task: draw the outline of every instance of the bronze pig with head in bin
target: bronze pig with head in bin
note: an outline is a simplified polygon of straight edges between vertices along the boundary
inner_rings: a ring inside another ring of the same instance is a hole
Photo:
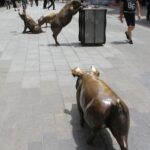
[[[83,7],[80,1],[76,0],[72,0],[74,1],[70,1],[57,13],[50,13],[39,18],[38,21],[38,22],[40,26],[45,23],[49,23],[51,24],[51,28],[56,45],[59,45],[59,43],[57,39],[57,37],[63,28],[70,23],[74,15]]]
[[[129,120],[129,112],[128,108],[124,102],[117,95],[105,82],[99,79],[99,72],[93,67],[92,66],[91,71],[83,71],[78,67],[79,68],[72,69],[72,75],[77,78],[76,84],[76,88],[77,92],[76,93],[77,103],[80,115],[80,122],[82,127],[84,126],[84,122],[86,122],[91,129],[91,131],[90,135],[87,140],[88,145],[89,144],[93,144],[93,141],[96,136],[96,135],[99,130],[100,129],[104,127],[109,128],[113,135],[116,139],[121,149],[122,150],[128,150],[128,142]]]

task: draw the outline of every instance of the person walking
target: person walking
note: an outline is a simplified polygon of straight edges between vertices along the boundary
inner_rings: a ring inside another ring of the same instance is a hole
[[[52,6],[53,6],[53,10],[55,10],[55,0],[50,0],[51,4],[47,7],[48,9]]]
[[[31,8],[33,5],[33,0],[29,0],[30,2]]]
[[[11,0],[5,0],[6,8],[9,9],[11,8],[11,4],[10,6],[11,3]]]
[[[121,0],[120,5],[120,14],[119,18],[122,23],[123,23],[123,17],[125,18],[127,25],[127,32],[126,30],[125,34],[128,40],[129,44],[133,44],[132,35],[132,31],[134,30],[135,26],[135,12],[137,9],[137,15],[139,19],[141,18],[141,14],[140,5],[138,0]]]
[[[22,4],[23,12],[26,13],[27,4],[27,0],[22,0]]]
[[[43,5],[43,9],[46,9],[47,4],[47,0],[44,0]]]
[[[17,7],[16,0],[12,0],[13,7],[16,12]]]

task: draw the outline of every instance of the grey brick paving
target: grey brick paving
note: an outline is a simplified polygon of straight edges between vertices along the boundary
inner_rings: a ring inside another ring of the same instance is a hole
[[[129,137],[129,150],[150,150],[150,145],[149,141],[150,137],[150,95],[150,53],[149,49],[150,45],[150,32],[149,28],[138,24],[133,34],[134,45],[126,44],[124,32],[126,25],[119,22],[117,18],[116,10],[109,8],[107,18],[107,41],[105,45],[101,47],[85,47],[81,46],[78,40],[78,15],[74,16],[73,20],[67,27],[63,29],[58,38],[61,45],[56,47],[49,28],[43,28],[44,33],[35,35],[31,34],[22,34],[23,28],[23,23],[16,12],[13,9],[7,10],[1,7],[0,12],[0,100],[0,150],[76,150],[112,150],[114,149],[119,150],[119,146],[110,133],[106,130],[101,131],[96,139],[94,147],[87,146],[85,138],[88,136],[89,131],[88,127],[82,129],[79,124],[79,115],[77,110],[75,94],[75,83],[76,79],[71,76],[70,69],[77,66],[87,70],[92,64],[100,70],[101,78],[107,82],[129,106],[131,117],[131,125]],[[42,9],[42,4],[38,7],[32,7],[28,6],[27,12],[36,20],[44,13],[49,11]],[[65,4],[57,3],[55,9],[59,9]],[[140,20],[136,23],[140,24]],[[143,18],[141,22],[145,19]]]

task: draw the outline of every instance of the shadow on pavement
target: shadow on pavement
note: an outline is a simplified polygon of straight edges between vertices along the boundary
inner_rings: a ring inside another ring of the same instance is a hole
[[[14,35],[21,35],[23,33],[21,32],[13,31],[9,32]]]
[[[25,33],[16,31],[11,31],[10,33],[14,35],[19,35],[24,34],[25,35],[38,34],[47,33],[44,31],[40,33],[33,33],[30,31],[26,31]]]
[[[112,42],[110,43],[118,45],[123,44],[128,44],[128,43],[127,39],[126,41],[115,41]]]
[[[77,109],[77,105],[76,104],[72,104],[72,109],[70,111],[66,109],[64,110],[64,114],[65,113],[71,116],[72,118],[70,122],[72,126],[72,131],[73,137],[77,145],[77,146],[76,150],[101,150],[99,149],[104,150],[116,150],[113,147],[113,145],[111,137],[108,131],[106,130],[108,129],[102,129],[97,136],[94,142],[94,145],[92,146],[87,145],[86,140],[89,134],[90,130],[86,124],[84,128],[82,128],[80,127],[79,120],[79,114]]]
[[[59,47],[60,46],[70,46],[77,47],[81,47],[83,46],[79,43],[60,43]],[[40,44],[40,46],[56,46],[55,43],[53,43],[51,44],[46,45]]]
[[[141,25],[145,27],[146,27],[150,28],[150,21],[148,19],[147,21],[145,16],[145,19],[142,19],[136,21],[136,24]]]
[[[60,46],[67,46],[80,47],[91,47],[104,46],[101,44],[90,44],[92,45],[89,44],[83,45],[79,42],[76,43],[74,42],[70,43],[60,43],[59,47]],[[43,45],[42,44],[39,46],[56,46],[54,43],[53,44]]]

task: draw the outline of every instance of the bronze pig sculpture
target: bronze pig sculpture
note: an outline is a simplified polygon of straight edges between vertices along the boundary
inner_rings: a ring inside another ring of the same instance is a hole
[[[99,73],[93,66],[91,70],[92,71],[83,71],[79,68],[72,69],[72,75],[77,78],[76,87],[77,93],[76,91],[77,104],[80,115],[80,123],[82,127],[84,126],[84,122],[86,122],[90,128],[91,130],[90,136],[88,137],[87,142],[89,144],[93,144],[93,141],[96,136],[97,132],[102,128],[104,127],[109,128],[113,135],[116,139],[119,145],[121,150],[128,150],[128,142],[129,120],[129,112],[128,108],[124,102],[117,95],[105,82],[99,79]]]
[[[40,26],[44,24],[45,23],[46,23],[46,27],[47,27],[47,23],[51,23],[54,18],[56,15],[56,13],[51,13],[53,12],[46,14],[42,16],[38,19],[38,23]]]
[[[21,18],[24,22],[24,28],[23,33],[26,33],[27,31],[26,32],[27,28],[31,31],[29,32],[31,32],[35,34],[43,32],[42,31],[41,27],[30,17],[30,16],[23,12],[21,13],[19,12],[20,19]]]
[[[51,24],[51,29],[53,33],[53,37],[55,41],[56,45],[60,45],[59,44],[57,40],[57,37],[60,32],[62,29],[64,27],[71,22],[73,16],[82,8],[81,4],[82,3],[76,0],[73,1],[69,2],[59,11],[59,12],[54,15],[54,12],[51,16],[50,14],[48,15],[52,17],[46,17],[50,20],[48,21],[43,17],[40,18],[38,22],[39,22],[39,25],[43,25],[41,24],[48,22]]]

